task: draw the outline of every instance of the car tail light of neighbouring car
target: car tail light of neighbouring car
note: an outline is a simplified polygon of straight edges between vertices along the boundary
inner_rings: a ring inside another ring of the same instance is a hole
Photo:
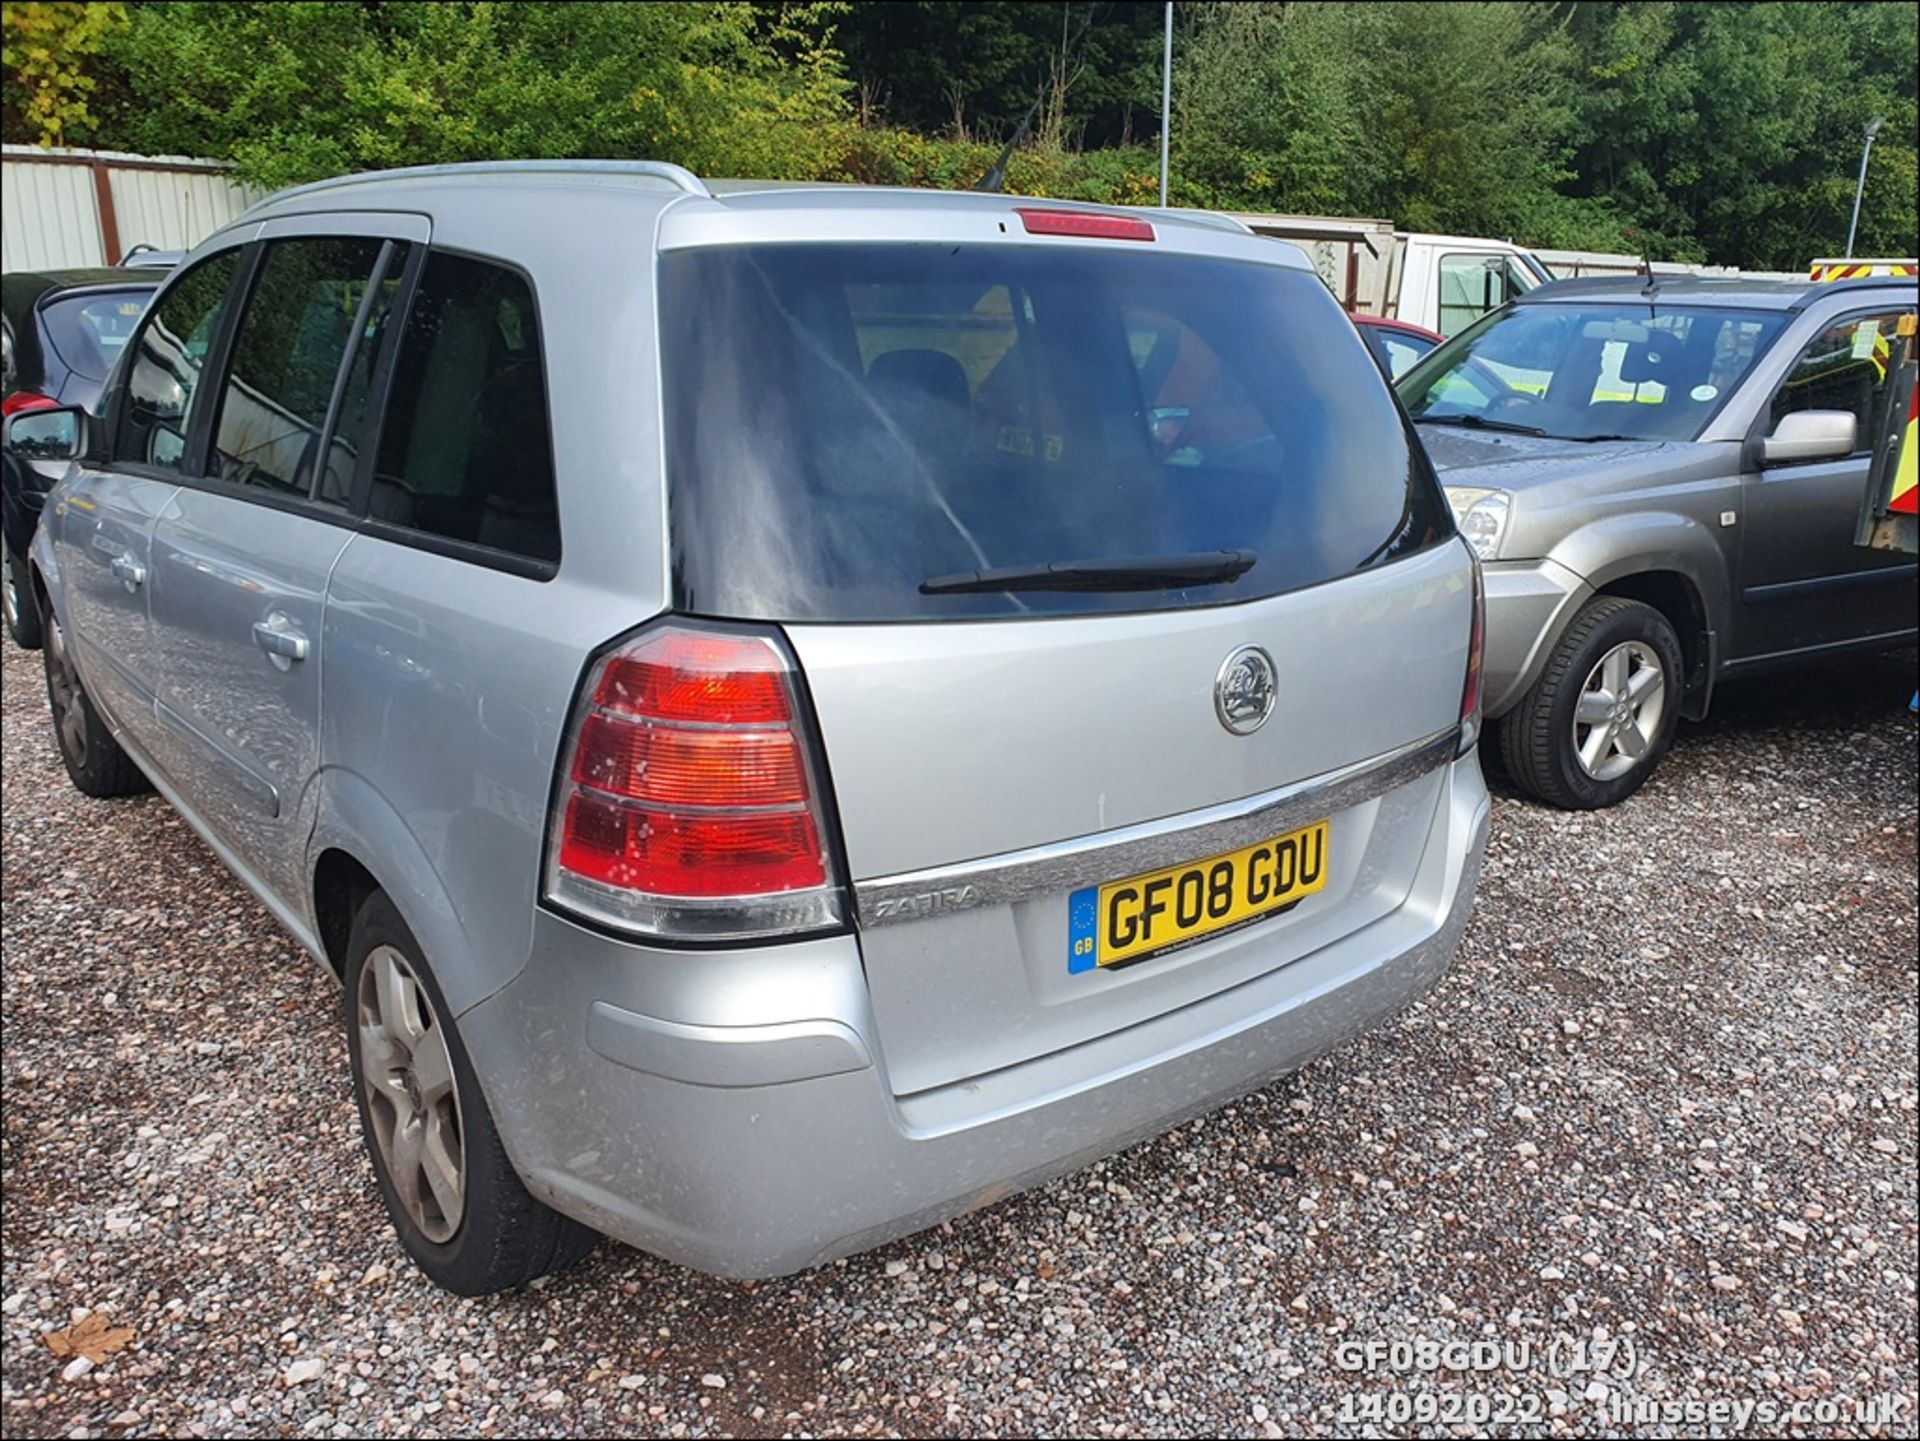
[[[1486,614],[1484,583],[1481,564],[1476,559],[1473,563],[1472,594],[1472,614],[1468,657],[1460,713],[1460,735],[1459,754],[1463,755],[1478,742],[1482,726],[1482,712]]]
[[[806,703],[785,645],[772,635],[673,622],[649,628],[600,657],[591,668],[570,727],[552,815],[545,889],[551,903],[602,924],[662,939],[711,941],[756,939],[838,927],[846,914]]]
[[[36,392],[21,390],[10,393],[0,400],[0,418],[6,418],[26,411],[54,407],[60,404],[56,399]]]

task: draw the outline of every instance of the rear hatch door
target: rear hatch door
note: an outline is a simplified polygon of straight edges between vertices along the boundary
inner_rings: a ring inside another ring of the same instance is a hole
[[[897,1093],[941,1086],[1135,1024],[1305,956],[1391,911],[1411,886],[1457,723],[1471,622],[1472,571],[1425,459],[1353,328],[1310,270],[1250,237],[1164,226],[1152,243],[1024,235],[1015,225],[956,241],[807,241],[668,249],[661,272],[669,504],[678,610],[784,624],[812,694],[838,810],[882,1050]],[[1192,579],[1203,558],[1237,555],[1242,573]]]

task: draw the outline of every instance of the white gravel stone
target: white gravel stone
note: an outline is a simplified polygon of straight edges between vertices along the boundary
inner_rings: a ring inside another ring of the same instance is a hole
[[[1600,1380],[1611,1398],[1912,1398],[1920,1388],[1913,1326],[1916,1126],[1916,756],[1911,657],[1854,659],[1807,685],[1726,685],[1645,790],[1617,810],[1573,816],[1518,802],[1495,777],[1491,839],[1474,915],[1450,973],[1401,1018],[1197,1122],[883,1251],[770,1282],[715,1281],[608,1243],[572,1272],[498,1297],[464,1301],[426,1285],[395,1242],[365,1161],[340,1029],[340,993],[158,796],[95,803],[72,791],[49,741],[40,660],[0,640],[0,845],[7,1202],[0,1210],[0,1319],[7,1435],[420,1436],[1032,1434],[1134,1436],[1359,1434],[1341,1410],[1360,1388],[1445,1391],[1447,1377],[1359,1377],[1333,1363],[1344,1340],[1502,1340],[1632,1335],[1640,1372]],[[1541,1364],[1487,1385],[1544,1396],[1556,1437],[1611,1435],[1609,1405]],[[108,1364],[71,1382],[40,1336],[96,1308],[135,1336]]]

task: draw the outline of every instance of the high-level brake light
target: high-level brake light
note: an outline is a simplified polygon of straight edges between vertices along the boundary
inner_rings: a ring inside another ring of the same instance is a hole
[[[1028,234],[1037,235],[1084,237],[1151,242],[1156,239],[1152,224],[1136,217],[1084,211],[1015,208]]]

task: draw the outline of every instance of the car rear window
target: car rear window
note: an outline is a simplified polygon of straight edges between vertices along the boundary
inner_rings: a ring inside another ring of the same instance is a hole
[[[1377,370],[1346,319],[1312,272],[1254,263],[1091,246],[786,244],[684,250],[663,255],[660,274],[666,454],[676,606],[693,613],[790,621],[880,621],[1177,608],[1248,600],[1320,583],[1435,542],[1453,532],[1436,483]],[[1239,579],[1140,591],[1040,591],[922,594],[922,581],[966,571],[1248,549],[1259,558]]]
[[[150,287],[91,293],[51,301],[41,308],[43,325],[54,350],[72,370],[91,381],[104,381],[118,356],[132,335],[154,290]]]

